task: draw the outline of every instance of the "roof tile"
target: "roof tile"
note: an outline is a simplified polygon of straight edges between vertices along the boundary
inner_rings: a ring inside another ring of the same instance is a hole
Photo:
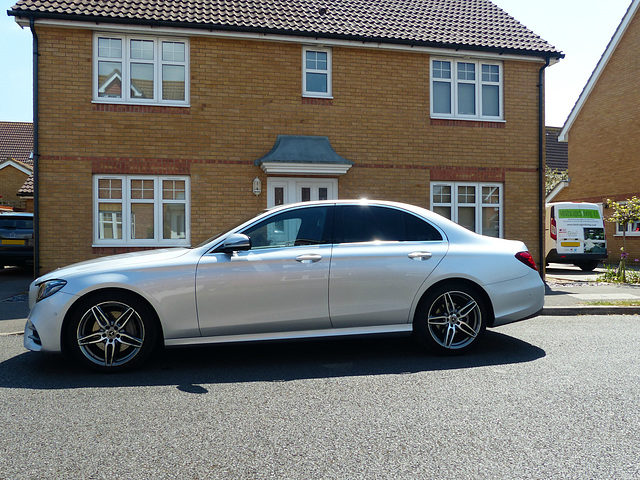
[[[33,124],[25,122],[0,122],[0,161],[4,161],[8,158],[18,161],[27,165],[33,165],[32,150],[33,152]]]
[[[421,44],[459,45],[481,49],[492,49],[562,56],[561,52],[488,0],[57,0],[19,0],[10,13],[17,16],[38,15],[52,17],[68,15],[90,19],[101,18],[105,21],[151,21],[184,24],[183,26],[266,31],[283,34],[316,36]]]

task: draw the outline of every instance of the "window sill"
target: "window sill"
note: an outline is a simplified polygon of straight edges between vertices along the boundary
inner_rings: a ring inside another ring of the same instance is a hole
[[[640,237],[640,232],[627,232],[624,236],[627,238],[632,237]],[[614,237],[617,237],[622,238],[624,234],[620,233],[616,233],[615,232]]]
[[[477,128],[505,128],[506,122],[505,120],[470,119],[446,118],[436,117],[431,117],[431,125],[436,126],[466,127]]]
[[[147,104],[115,103],[92,101],[92,111],[103,112],[136,113],[152,113],[175,114],[190,114],[190,105],[169,105]]]
[[[307,105],[318,105],[333,106],[333,97],[318,97],[302,96],[302,104]]]

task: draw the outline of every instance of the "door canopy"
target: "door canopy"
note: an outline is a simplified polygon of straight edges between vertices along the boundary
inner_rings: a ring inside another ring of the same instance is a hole
[[[255,165],[260,166],[267,175],[308,175],[329,176],[344,175],[354,163],[338,155],[331,146],[328,137],[320,136],[279,135],[271,151],[262,158],[255,160]]]

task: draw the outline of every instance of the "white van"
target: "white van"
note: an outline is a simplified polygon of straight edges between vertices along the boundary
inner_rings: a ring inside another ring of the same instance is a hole
[[[607,251],[603,218],[600,208],[597,204],[589,203],[559,202],[546,204],[545,239],[545,251],[546,263],[558,263],[573,264],[585,271],[593,271],[600,261],[607,258]]]

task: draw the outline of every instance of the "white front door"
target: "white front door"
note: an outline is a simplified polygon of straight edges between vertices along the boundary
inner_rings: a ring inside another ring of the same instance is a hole
[[[330,179],[324,178],[320,179],[306,178],[287,178],[269,177],[267,187],[267,204],[268,208],[291,203],[320,200],[333,200],[338,198],[338,184],[337,179]]]

